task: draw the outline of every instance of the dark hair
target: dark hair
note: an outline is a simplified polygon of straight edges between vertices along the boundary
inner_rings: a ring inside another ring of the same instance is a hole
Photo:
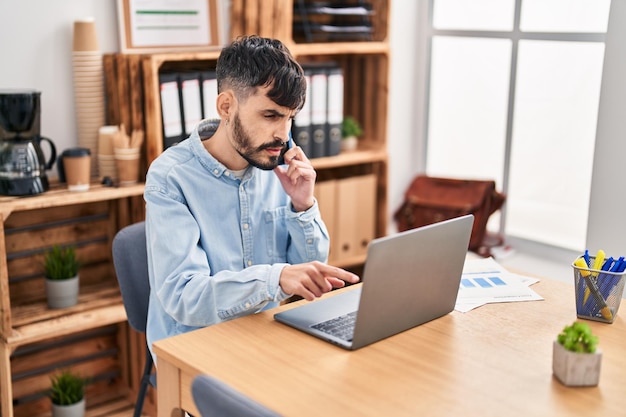
[[[216,70],[219,93],[231,87],[240,99],[251,95],[257,87],[270,87],[267,96],[278,105],[291,109],[300,110],[304,104],[306,93],[306,82],[302,68],[295,60],[289,51],[281,41],[257,36],[243,36],[238,38],[229,45],[223,48],[217,62]]]

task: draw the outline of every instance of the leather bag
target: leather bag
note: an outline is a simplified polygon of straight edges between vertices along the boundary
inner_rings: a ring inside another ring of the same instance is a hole
[[[486,227],[489,217],[505,203],[506,195],[495,190],[495,181],[487,180],[474,180],[432,177],[424,175],[418,175],[412,181],[405,194],[405,199],[399,209],[395,212],[394,216],[399,232],[468,214],[473,214],[475,218],[469,244],[469,250],[485,255],[489,255],[489,247],[494,245],[493,241],[488,243]]]

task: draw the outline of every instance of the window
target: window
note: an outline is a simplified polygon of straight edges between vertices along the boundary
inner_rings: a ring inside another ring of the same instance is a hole
[[[610,0],[431,0],[430,65],[427,129],[426,172],[431,175],[468,178],[492,178],[507,195],[507,205],[501,216],[493,216],[488,227],[510,236],[562,248],[581,251],[585,248],[595,138],[604,54],[604,37],[607,29]]]

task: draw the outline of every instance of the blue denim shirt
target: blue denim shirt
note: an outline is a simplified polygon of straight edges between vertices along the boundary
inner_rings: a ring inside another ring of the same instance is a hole
[[[149,348],[157,340],[259,311],[290,297],[279,287],[279,278],[284,265],[327,260],[329,245],[328,233],[321,218],[317,202],[305,212],[295,212],[276,175],[272,172],[249,167],[241,180],[208,153],[200,140],[212,136],[216,126],[204,120],[188,139],[164,151],[150,166],[146,180],[144,196],[146,203],[146,230],[151,291],[148,314],[147,337]]]

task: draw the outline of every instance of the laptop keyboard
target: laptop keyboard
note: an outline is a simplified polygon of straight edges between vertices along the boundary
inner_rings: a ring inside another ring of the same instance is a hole
[[[321,331],[348,342],[352,340],[356,318],[356,311],[325,321],[312,325],[313,328]]]

